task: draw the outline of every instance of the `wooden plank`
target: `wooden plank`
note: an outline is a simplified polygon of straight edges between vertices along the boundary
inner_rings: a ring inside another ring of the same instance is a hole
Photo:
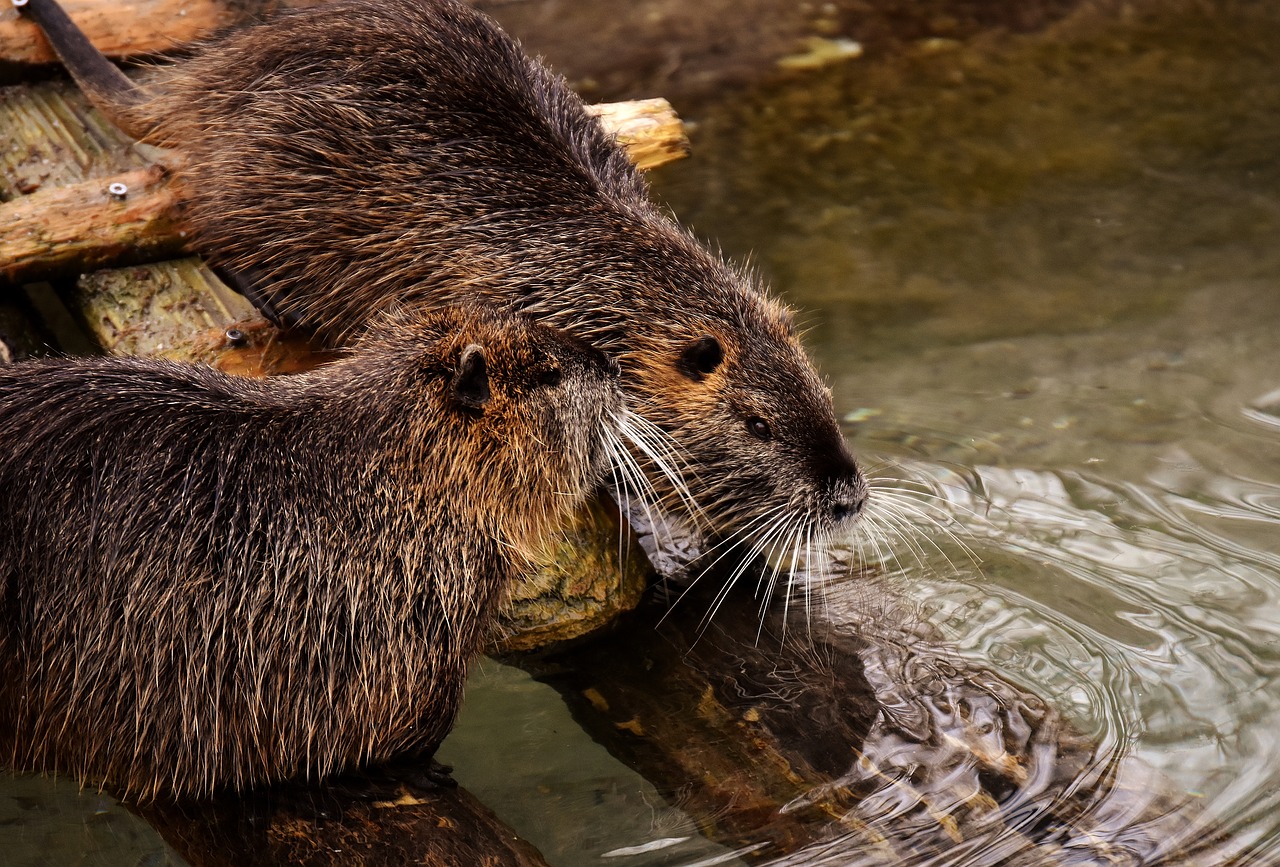
[[[0,89],[0,130],[3,136],[0,148],[0,200],[7,201],[34,193],[44,188],[73,183],[91,177],[121,173],[146,166],[146,157],[134,150],[132,140],[109,124],[69,82],[45,82]]]
[[[64,187],[51,187],[0,206],[0,274],[15,282],[84,271],[95,267],[170,255],[182,249],[183,240],[179,222],[179,204],[164,166],[156,165],[109,177],[84,181]]]
[[[83,0],[60,0],[61,5],[99,50],[111,58],[126,58],[171,52],[193,41],[207,36],[273,4],[248,1],[234,4],[225,0]],[[7,2],[0,12],[0,60],[16,63],[33,64],[57,62],[57,57],[36,25],[18,14]]]

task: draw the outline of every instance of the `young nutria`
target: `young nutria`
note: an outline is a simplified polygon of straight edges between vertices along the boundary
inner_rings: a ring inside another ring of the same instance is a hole
[[[362,339],[351,356],[310,373],[261,381],[234,378],[209,369],[144,359],[46,360],[0,366],[0,762],[21,769],[57,770],[103,782],[132,797],[197,796],[304,775],[311,778],[407,752],[429,757],[456,719],[468,662],[491,624],[495,604],[520,571],[519,563],[602,480],[626,423],[616,366],[596,350],[552,330],[507,315],[449,310],[384,315]]]
[[[131,131],[182,151],[185,218],[199,248],[267,311],[338,340],[357,332],[373,311],[391,302],[437,305],[471,300],[541,318],[617,357],[631,409],[675,439],[689,465],[692,491],[714,535],[752,539],[757,548],[798,549],[850,524],[866,502],[867,484],[845,446],[828,392],[797,340],[790,313],[745,275],[730,267],[652,205],[639,174],[564,82],[528,56],[492,20],[452,0],[345,0],[290,12],[214,40],[139,90],[94,51],[51,0],[29,0],[27,6],[86,90]],[[655,486],[668,495],[672,486],[653,472]]]

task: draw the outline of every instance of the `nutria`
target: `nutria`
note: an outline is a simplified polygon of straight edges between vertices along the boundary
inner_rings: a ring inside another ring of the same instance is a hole
[[[452,0],[346,0],[292,11],[216,39],[138,89],[95,52],[51,0],[29,0],[27,6],[84,88],[129,130],[184,153],[185,218],[198,247],[267,311],[338,341],[358,331],[372,311],[389,302],[441,304],[472,300],[532,315],[586,340],[619,360],[630,408],[676,440],[691,469],[691,486],[712,534],[790,550],[849,527],[867,499],[866,483],[843,441],[828,392],[798,341],[789,311],[653,206],[638,172],[563,80],[529,57],[491,19]],[[669,495],[671,487],[655,473],[654,484]]]
[[[44,360],[0,366],[0,761],[16,768],[56,770],[95,780],[135,798],[202,796],[221,788],[241,789],[297,776],[314,778],[404,753],[428,757],[455,721],[468,662],[491,624],[496,603],[545,536],[601,481],[626,425],[616,365],[598,351],[545,327],[494,313],[445,311],[390,314],[373,325],[350,356],[310,373],[262,381],[239,379],[208,369],[146,359]]]

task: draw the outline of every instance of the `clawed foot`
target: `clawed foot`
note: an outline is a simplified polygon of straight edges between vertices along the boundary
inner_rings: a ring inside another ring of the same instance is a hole
[[[388,799],[390,790],[402,784],[428,792],[455,789],[458,784],[451,775],[452,767],[441,763],[434,759],[406,758],[370,767],[345,775],[344,782],[348,790],[356,797],[371,801],[380,801]]]
[[[420,764],[414,767],[402,766],[397,777],[418,787],[426,790],[455,789],[458,784],[452,776],[452,766],[443,764],[432,758],[427,761],[425,767]]]

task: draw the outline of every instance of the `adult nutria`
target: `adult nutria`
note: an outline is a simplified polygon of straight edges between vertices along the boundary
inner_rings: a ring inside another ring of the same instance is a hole
[[[0,366],[0,762],[21,769],[57,770],[106,783],[132,797],[195,796],[303,775],[313,778],[406,752],[428,757],[455,721],[467,668],[504,590],[520,573],[520,564],[601,479],[627,426],[616,366],[598,351],[547,328],[501,314],[447,311],[389,314],[375,323],[350,356],[313,372],[263,381],[237,379],[209,369],[145,359],[47,360]]]
[[[725,263],[651,204],[644,181],[563,80],[529,57],[491,19],[452,0],[346,0],[283,13],[265,23],[229,33],[137,88],[93,50],[51,0],[29,0],[26,6],[87,92],[132,132],[182,151],[185,216],[197,246],[273,315],[339,340],[359,331],[373,310],[392,302],[436,305],[469,300],[534,316],[586,340],[619,360],[630,408],[676,440],[692,471],[691,487],[714,536],[749,539],[756,549],[799,549],[849,525],[866,502],[867,485],[843,441],[828,392],[797,340],[790,313],[745,275]],[[670,496],[672,486],[652,472],[656,488]]]

